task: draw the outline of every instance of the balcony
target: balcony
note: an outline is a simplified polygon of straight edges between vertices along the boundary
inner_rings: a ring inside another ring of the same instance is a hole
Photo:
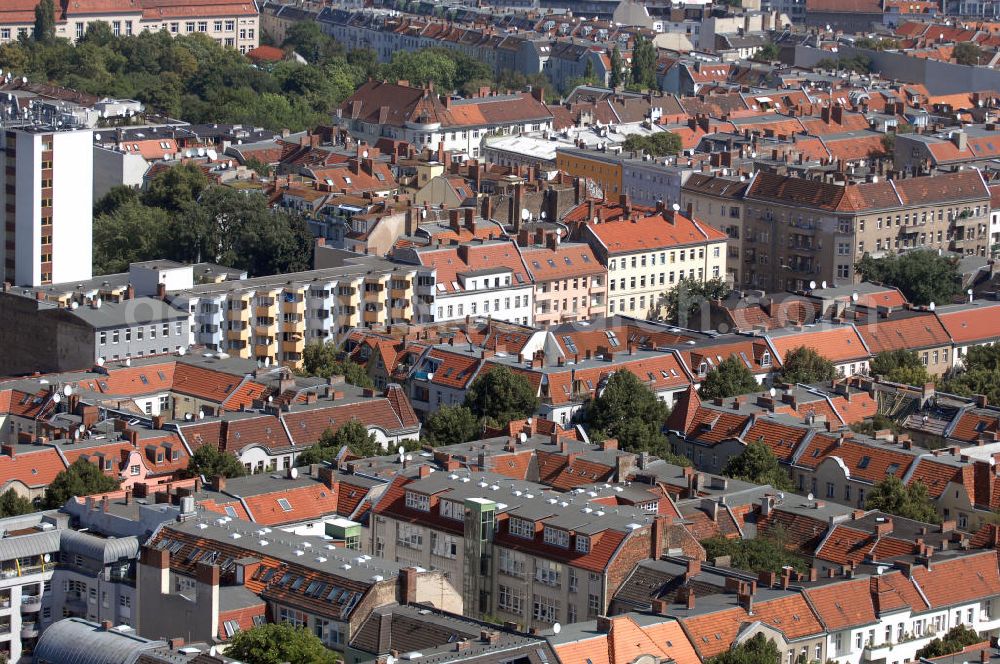
[[[244,327],[240,329],[231,329],[227,331],[227,340],[234,341],[248,341],[250,336],[250,331],[249,327]]]
[[[368,310],[366,309],[363,313],[363,321],[366,323],[377,323],[381,321],[382,317],[382,310]]]
[[[283,301],[281,309],[283,313],[296,314],[300,316],[304,315],[306,307],[304,299],[299,299],[299,300],[290,302],[288,301]]]
[[[254,310],[254,315],[258,317],[272,317],[274,313],[274,301],[269,305],[263,305],[259,304],[255,305]]]
[[[225,317],[227,321],[246,321],[249,311],[249,307],[244,307],[240,309],[228,309]]]
[[[33,613],[41,610],[42,598],[41,596],[24,595],[21,599],[21,613]]]

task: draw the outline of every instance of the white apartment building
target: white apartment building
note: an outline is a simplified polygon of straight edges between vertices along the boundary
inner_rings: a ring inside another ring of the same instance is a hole
[[[466,244],[447,246],[408,248],[397,252],[395,257],[402,261],[419,265],[416,273],[426,281],[433,277],[435,281],[432,298],[423,298],[434,322],[464,320],[466,316],[490,316],[494,319],[531,326],[534,320],[534,286],[517,244],[510,240],[474,240]]]
[[[92,275],[93,170],[92,147],[92,131],[88,129],[64,130],[38,125],[6,129],[2,134],[5,168],[0,176],[0,189],[3,193],[5,229],[3,279],[16,285],[39,286],[53,283],[89,280]]]

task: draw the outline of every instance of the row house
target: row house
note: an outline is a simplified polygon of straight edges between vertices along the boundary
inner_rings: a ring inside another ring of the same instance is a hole
[[[139,635],[151,635],[210,641],[226,641],[238,632],[270,621],[305,628],[319,637],[328,648],[342,651],[374,609],[393,602],[407,603],[428,602],[444,610],[462,613],[462,599],[441,572],[410,568],[339,547],[323,539],[298,536],[248,524],[242,520],[190,513],[182,520],[161,527],[141,553],[137,579],[140,602],[136,629]]]
[[[409,247],[397,250],[394,255],[398,260],[418,266],[412,269],[417,277],[434,281],[435,289],[427,305],[433,322],[445,322],[463,319],[467,316],[491,316],[500,320],[528,325],[534,322],[534,286],[519,247],[512,240],[474,240],[459,245],[423,247]]]
[[[561,243],[558,234],[544,235],[544,244],[537,242],[531,246],[519,240],[522,256],[535,287],[535,309],[533,318],[536,325],[544,326],[577,321],[589,320],[605,316],[607,304],[607,271],[594,254],[590,246],[584,243]]]
[[[433,293],[433,272],[418,279],[416,268],[371,257],[349,258],[341,267],[201,285],[168,293],[168,300],[176,307],[190,312],[193,343],[230,356],[255,360],[266,365],[300,366],[306,343],[340,339],[351,328],[423,320],[432,315],[429,305],[418,297],[420,292]]]
[[[582,239],[590,244],[598,258],[608,268],[608,315],[619,314],[642,317],[663,307],[666,294],[684,280],[704,282],[725,277],[726,236],[719,231],[703,224],[693,217],[683,215],[676,210],[659,211],[652,215],[632,217],[613,222],[589,223],[582,228]]]
[[[1000,326],[996,322],[1000,313],[1000,302],[974,301],[966,304],[940,306],[936,308],[937,317],[953,344],[953,350],[949,363],[955,367],[961,367],[970,347],[991,345],[1000,340]]]
[[[450,578],[461,578],[466,615],[478,617],[484,613],[528,627],[550,627],[557,622],[572,622],[604,615],[615,591],[638,561],[674,549],[698,556],[701,546],[666,514],[660,515],[661,506],[669,509],[669,499],[649,493],[650,500],[640,506],[599,503],[602,496],[615,499],[614,488],[579,489],[569,494],[550,494],[545,487],[489,473],[474,473],[458,470],[430,473],[423,469],[418,477],[397,476],[374,509],[373,530],[374,556],[447,571]]]
[[[129,36],[145,30],[156,32],[164,31],[173,36],[198,33],[205,34],[222,45],[234,48],[244,54],[259,45],[259,15],[256,3],[245,0],[213,0],[210,4],[193,0],[145,0],[133,3],[111,3],[94,0],[57,0],[55,4],[56,36],[76,41],[84,36],[89,25],[96,22],[106,22],[115,36]],[[0,9],[0,43],[8,42],[32,35],[34,30],[34,3],[17,0]]]

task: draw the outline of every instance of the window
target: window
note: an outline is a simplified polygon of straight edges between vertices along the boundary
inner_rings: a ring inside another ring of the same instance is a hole
[[[567,531],[549,526],[544,526],[544,540],[546,544],[557,546],[564,548],[568,548],[569,544],[569,534]]]
[[[397,523],[397,544],[408,548],[421,549],[423,538],[422,528],[408,524]]]
[[[557,587],[561,585],[561,579],[562,565],[548,561],[542,560],[538,560],[536,563],[535,578],[537,582],[547,585]]]
[[[286,498],[278,498],[277,502],[279,506],[284,512],[292,511],[292,507],[289,502]]]
[[[509,530],[510,534],[527,539],[533,539],[535,531],[534,522],[532,521],[515,517],[511,517],[509,520]]]
[[[553,623],[559,621],[559,601],[554,599],[533,595],[533,599],[532,616],[534,620],[547,623]]]
[[[576,551],[582,553],[589,553],[590,549],[590,537],[583,535],[576,535],[576,539],[575,543]]]
[[[500,573],[519,578],[524,578],[526,574],[526,562],[524,556],[509,550],[501,548],[498,555],[498,569]]]
[[[501,610],[523,616],[525,599],[525,595],[523,590],[501,584],[498,584],[498,606]]]
[[[409,508],[426,512],[430,512],[429,496],[424,495],[410,491],[406,492],[405,504]]]
[[[462,504],[455,501],[447,500],[442,499],[439,503],[439,507],[441,516],[460,521],[464,520],[464,507]]]
[[[431,531],[431,550],[434,555],[446,558],[453,559],[457,558],[458,539],[450,535],[441,535],[435,531]]]
[[[290,624],[295,627],[304,627],[307,622],[307,617],[305,613],[297,610],[286,607],[279,607],[278,616],[278,622]]]

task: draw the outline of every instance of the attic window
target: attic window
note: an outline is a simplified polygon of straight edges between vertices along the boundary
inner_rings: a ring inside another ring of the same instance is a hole
[[[289,502],[286,498],[280,498],[276,501],[283,511],[287,512],[292,510],[292,507]]]
[[[145,385],[148,385],[148,381],[147,377],[143,374],[142,373],[139,377],[141,382]]]
[[[887,467],[886,472],[887,475],[894,475],[899,469],[899,464],[893,463]]]
[[[236,509],[232,506],[224,506],[224,510],[227,516],[234,518],[239,518]]]
[[[867,468],[870,462],[871,458],[869,456],[865,456],[858,462],[858,468],[863,469]]]

